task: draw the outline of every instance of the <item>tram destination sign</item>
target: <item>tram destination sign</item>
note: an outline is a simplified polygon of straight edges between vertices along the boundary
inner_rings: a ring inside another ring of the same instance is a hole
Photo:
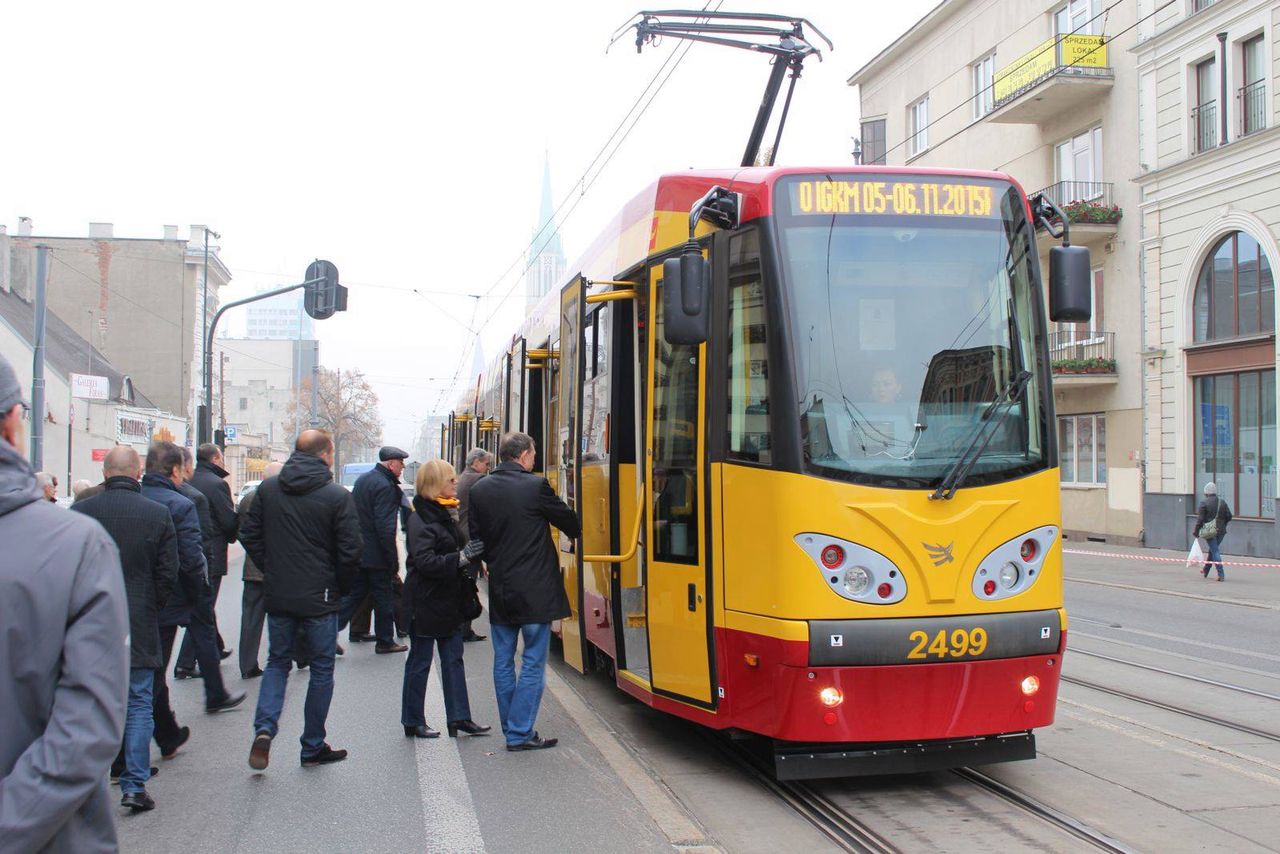
[[[942,180],[840,180],[825,178],[794,181],[789,184],[788,191],[791,213],[801,215],[863,214],[909,216],[994,217],[1002,216],[995,202],[996,189],[990,185]]]

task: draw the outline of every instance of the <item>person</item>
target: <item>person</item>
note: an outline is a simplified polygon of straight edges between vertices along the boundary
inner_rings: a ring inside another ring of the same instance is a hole
[[[213,565],[215,558],[216,526],[213,518],[211,505],[206,495],[190,483],[194,475],[194,459],[190,449],[179,445],[183,460],[183,480],[178,486],[179,491],[196,505],[206,565],[206,573],[209,580],[209,596],[192,606],[194,612],[201,621],[212,626],[220,659],[225,659],[232,653],[226,648],[216,624],[216,613],[212,596],[212,576],[208,576],[208,567]],[[174,669],[175,679],[200,678],[202,674],[194,662],[190,667],[184,666],[180,658]]]
[[[42,471],[36,473],[36,478],[42,491],[43,497],[47,502],[57,503],[57,492],[58,482],[56,476],[48,472]]]
[[[5,550],[0,565],[0,733],[0,849],[7,851],[115,851],[118,844],[106,777],[123,735],[130,664],[126,641],[129,629],[123,576],[115,544],[97,522],[81,514],[61,512],[45,502],[43,490],[19,449],[24,445],[24,419],[30,417],[13,366],[0,355],[0,540]]]
[[[350,492],[332,481],[334,446],[330,433],[310,428],[302,432],[280,474],[261,483],[240,532],[240,541],[264,577],[268,630],[268,662],[260,684],[249,763],[254,770],[265,770],[283,705],[295,645],[306,645],[310,669],[301,740],[301,764],[306,767],[342,761],[348,752],[326,744],[325,723],[332,698],[339,604],[343,594],[349,592],[361,567],[362,542],[357,512]]]
[[[574,539],[581,534],[578,516],[558,498],[546,480],[531,474],[537,454],[532,437],[515,431],[502,437],[499,449],[500,462],[493,472],[475,483],[470,492],[469,524],[471,537],[483,541],[489,575],[490,622],[494,656],[493,674],[501,724],[508,750],[519,751],[554,747],[558,739],[541,737],[534,728],[543,689],[551,621],[570,616],[570,606],[562,582],[557,553],[548,528],[548,523]],[[524,648],[518,681],[514,666],[517,637],[523,638]]]
[[[120,783],[123,806],[135,812],[153,810],[156,804],[145,788],[150,776],[150,744],[154,732],[153,693],[155,671],[162,667],[159,615],[177,583],[178,558],[175,526],[164,506],[141,496],[142,461],[135,448],[120,445],[107,452],[103,466],[105,492],[76,502],[72,509],[98,521],[115,542],[119,550],[128,607],[130,668]]]
[[[465,677],[462,627],[467,621],[466,606],[476,598],[475,575],[483,545],[482,540],[464,537],[459,524],[459,501],[456,494],[457,481],[452,466],[440,459],[425,461],[416,474],[413,510],[407,525],[410,569],[405,583],[406,598],[412,611],[410,638],[411,650],[406,660],[402,692],[401,720],[406,737],[435,738],[440,734],[426,724],[424,712],[425,694],[432,661],[433,646],[439,649],[448,734],[455,738],[460,731],[474,736],[487,734],[491,727],[472,722]]]
[[[1195,536],[1204,539],[1208,546],[1209,558],[1205,563],[1202,570],[1202,577],[1207,579],[1211,568],[1216,568],[1218,582],[1225,581],[1225,569],[1220,550],[1227,528],[1233,516],[1228,502],[1218,496],[1216,484],[1210,481],[1203,488],[1204,497],[1198,505],[1195,529]],[[1209,521],[1215,521],[1216,535],[1212,537],[1207,536],[1204,530]]]
[[[358,516],[363,545],[359,575],[350,593],[343,600],[339,616],[339,631],[349,626],[354,611],[370,591],[374,598],[375,653],[382,654],[406,652],[408,647],[396,641],[393,620],[394,609],[392,576],[398,574],[399,562],[395,538],[402,493],[399,482],[408,453],[392,446],[384,446],[379,451],[379,463],[357,478],[351,493]],[[360,638],[349,633],[349,641],[358,642]]]
[[[94,484],[90,481],[86,479],[79,479],[74,482],[72,486],[73,501],[77,501],[90,496],[85,493],[93,488]]]
[[[196,505],[180,490],[184,470],[182,449],[171,442],[157,440],[152,443],[147,452],[141,490],[143,496],[165,506],[175,527],[179,564],[177,585],[160,614],[161,666],[154,680],[153,705],[155,721],[154,738],[164,758],[170,758],[189,738],[190,728],[179,725],[169,702],[169,692],[165,672],[172,654],[178,626],[185,625],[194,639],[196,658],[202,670],[206,711],[212,714],[234,708],[245,700],[245,693],[232,695],[223,684],[212,623],[208,619],[210,595],[206,563]]]
[[[241,629],[239,645],[239,662],[242,679],[256,678],[264,674],[258,662],[258,657],[266,614],[263,575],[250,555],[246,553],[243,562],[243,584]],[[243,497],[237,510],[240,528],[244,523],[256,493],[256,489]],[[263,481],[279,474],[284,464],[272,461],[263,469],[262,476]]]
[[[474,448],[467,454],[465,471],[458,477],[456,490],[459,503],[459,524],[465,539],[469,541],[469,498],[471,487],[482,477],[487,475],[492,466],[493,456],[484,448]],[[475,632],[470,621],[467,621],[463,631],[463,642],[476,642],[485,640],[486,636]],[[478,568],[479,574],[483,574],[483,564]]]
[[[211,596],[210,603],[220,656],[223,660],[230,655],[217,626],[216,605],[222,582],[227,573],[227,552],[229,544],[235,542],[239,524],[229,485],[224,479],[230,475],[223,467],[224,460],[221,450],[217,445],[208,443],[197,448],[195,468],[187,470],[186,477],[191,488],[203,496],[208,506],[208,517],[202,516],[202,528],[208,564]],[[196,666],[194,648],[189,631],[180,648],[174,674],[193,674]],[[189,459],[188,452],[184,456],[184,460]]]
[[[892,403],[898,401],[901,393],[901,385],[893,368],[885,366],[876,370],[872,377],[870,389],[872,402],[877,403]]]

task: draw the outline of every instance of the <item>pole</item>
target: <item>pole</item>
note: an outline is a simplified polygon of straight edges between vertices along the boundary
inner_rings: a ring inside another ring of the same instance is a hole
[[[313,358],[311,388],[310,411],[310,425],[313,429],[319,427],[318,403],[318,388],[320,377],[319,354],[318,340],[313,340]]]
[[[66,480],[66,497],[72,497],[72,450],[75,412],[74,399],[70,397],[68,407],[67,461]]]
[[[1228,141],[1228,123],[1227,106],[1228,90],[1227,63],[1228,53],[1226,44],[1228,36],[1227,31],[1216,34],[1220,49],[1220,55],[1218,61],[1220,72],[1220,92],[1219,103],[1220,137],[1219,145],[1226,145]]]
[[[201,312],[202,342],[201,360],[202,368],[202,378],[205,391],[204,400],[204,408],[198,430],[197,445],[211,441],[211,424],[212,420],[211,407],[211,386],[210,382],[211,366],[211,355],[207,344],[208,302],[208,270],[209,248],[209,229],[202,225],[204,241]]]
[[[36,277],[34,347],[32,394],[31,465],[35,471],[43,471],[43,448],[46,405],[45,400],[45,380],[44,375],[47,302],[47,280],[49,248],[46,244],[38,244]]]

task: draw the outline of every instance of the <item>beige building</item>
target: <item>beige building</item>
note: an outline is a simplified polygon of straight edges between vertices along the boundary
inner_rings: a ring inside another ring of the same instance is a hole
[[[256,434],[262,437],[266,448],[287,453],[300,430],[308,426],[307,399],[303,400],[302,410],[292,404],[305,387],[309,389],[313,366],[318,358],[318,342],[314,340],[220,338],[215,340],[215,363],[222,367],[221,385],[225,404],[214,423],[236,428],[235,435]],[[228,446],[236,443],[228,439]]]
[[[1127,52],[1136,62],[1139,115],[1136,225],[1143,250],[1147,477],[1145,500],[1147,542],[1178,549],[1188,545],[1198,495],[1212,481],[1237,515],[1223,547],[1227,553],[1280,556],[1276,517],[1276,305],[1273,280],[1280,254],[1280,7],[1273,0],[1184,0],[1141,26],[1142,40]],[[1139,0],[1140,15],[1150,15],[1159,3]]]
[[[1138,172],[1138,116],[1136,0],[1110,5],[1103,0],[1065,0],[1054,5],[1026,0],[945,0],[848,80],[861,94],[861,163],[994,170],[1011,174],[1031,196],[1042,192],[1066,210],[1072,243],[1090,248],[1093,265],[1093,320],[1085,324],[1051,324],[1050,343],[1062,478],[1063,525],[1069,536],[1137,544],[1142,537],[1143,453],[1141,330],[1139,190],[1131,181]],[[1058,242],[1041,232],[1039,247],[1046,278],[1048,250]]]

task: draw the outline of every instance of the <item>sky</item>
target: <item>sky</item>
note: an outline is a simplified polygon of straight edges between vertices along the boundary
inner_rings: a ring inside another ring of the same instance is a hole
[[[423,3],[225,2],[219,4],[62,2],[7,4],[0,33],[0,69],[8,85],[0,103],[0,220],[15,234],[19,215],[32,217],[36,234],[86,236],[89,222],[112,222],[117,237],[161,237],[164,224],[205,223],[221,234],[220,255],[234,276],[224,301],[298,281],[316,256],[334,261],[350,291],[348,312],[316,324],[326,367],[363,370],[379,395],[387,442],[411,448],[424,418],[447,412],[472,379],[477,337],[486,360],[500,351],[523,316],[525,255],[536,228],[544,159],[549,157],[554,202],[581,197],[560,230],[569,265],[624,203],[664,172],[738,164],[770,69],[763,54],[695,44],[604,165],[586,169],[679,42],[670,39],[637,55],[630,33],[605,52],[611,36],[642,8],[638,0],[560,0],[535,5],[501,0],[477,7]],[[722,10],[807,16],[836,46],[806,61],[778,156],[779,165],[850,165],[859,105],[847,78],[933,7],[937,0],[902,0],[892,3],[725,0]],[[224,319],[233,334],[244,326],[234,309]]]

